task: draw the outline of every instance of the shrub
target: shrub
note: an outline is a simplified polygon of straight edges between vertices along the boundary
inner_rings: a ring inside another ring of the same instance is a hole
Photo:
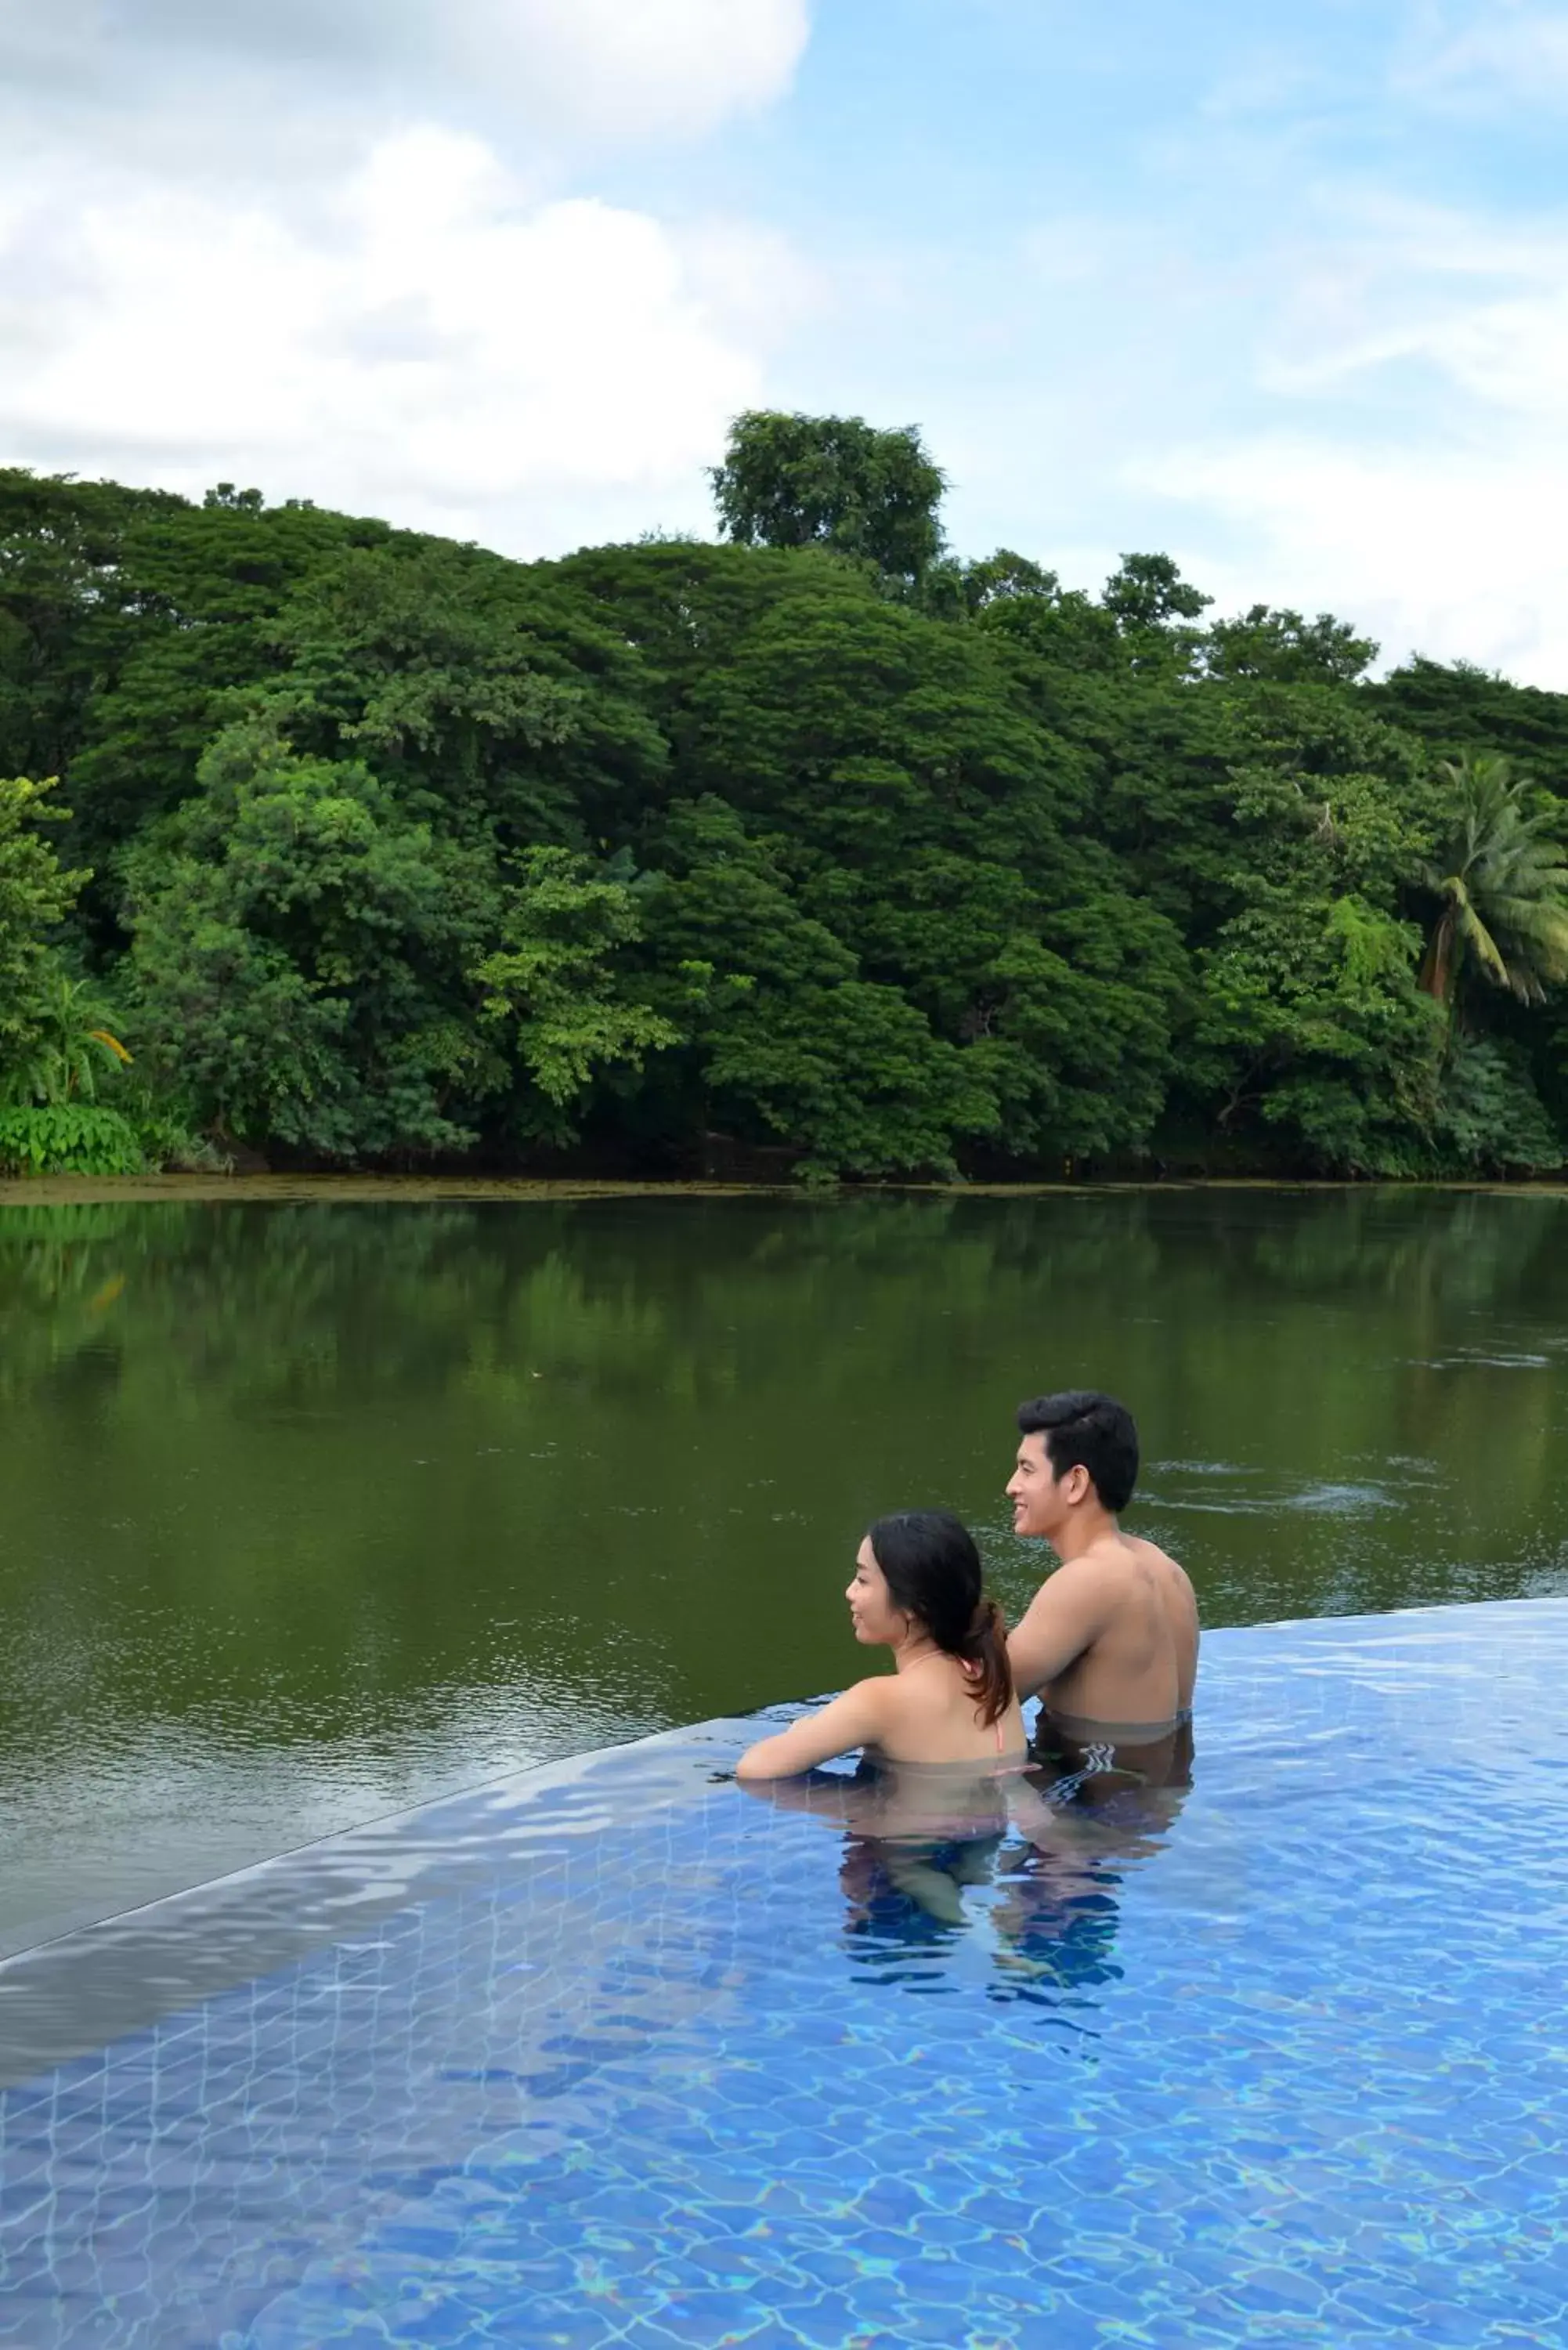
[[[74,1102],[41,1107],[0,1108],[0,1171],[27,1175],[67,1174],[101,1177],[139,1174],[146,1170],[146,1159],[132,1123],[119,1111],[91,1104]]]

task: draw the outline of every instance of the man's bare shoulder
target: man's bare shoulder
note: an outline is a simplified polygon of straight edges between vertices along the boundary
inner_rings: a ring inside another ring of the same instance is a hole
[[[1189,1631],[1195,1643],[1199,1636],[1199,1614],[1196,1591],[1185,1569],[1159,1546],[1145,1538],[1127,1538],[1137,1560],[1136,1571],[1145,1590],[1155,1595],[1179,1640],[1184,1640]]]
[[[1072,1560],[1056,1565],[1037,1592],[1034,1607],[1055,1613],[1069,1606],[1116,1606],[1122,1597],[1131,1600],[1156,1585],[1193,1603],[1192,1585],[1182,1566],[1151,1541],[1116,1530],[1107,1532]]]
[[[1129,1598],[1156,1587],[1190,1607],[1196,1604],[1191,1582],[1179,1563],[1148,1539],[1127,1534],[1118,1528],[1081,1554],[1075,1565],[1096,1579],[1103,1592],[1120,1588]]]
[[[1066,1609],[1079,1610],[1104,1597],[1107,1579],[1106,1571],[1107,1560],[1096,1544],[1070,1560],[1054,1563],[1034,1594],[1027,1616],[1058,1617]]]
[[[1072,1562],[1074,1570],[1102,1579],[1116,1576],[1143,1578],[1150,1570],[1180,1573],[1174,1561],[1149,1542],[1115,1528],[1106,1530]],[[1058,1569],[1058,1575],[1070,1571],[1064,1567]]]
[[[1165,1578],[1173,1578],[1190,1590],[1190,1582],[1184,1568],[1159,1546],[1146,1538],[1124,1534],[1120,1538],[1122,1544],[1137,1562]]]

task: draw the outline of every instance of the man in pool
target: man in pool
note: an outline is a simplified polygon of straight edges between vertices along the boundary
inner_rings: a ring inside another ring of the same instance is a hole
[[[1071,1391],[1025,1402],[1017,1413],[1021,1440],[1008,1490],[1017,1534],[1048,1542],[1060,1561],[1009,1638],[1009,1660],[1020,1699],[1039,1693],[1043,1705],[1035,1735],[1036,1758],[1056,1772],[1059,1793],[1110,1796],[1116,1784],[1168,1787],[1184,1783],[1190,1755],[1190,1717],[1199,1638],[1196,1597],[1185,1571],[1153,1543],[1124,1534],[1117,1517],[1131,1498],[1139,1464],[1137,1429],[1126,1408],[1104,1393]]]

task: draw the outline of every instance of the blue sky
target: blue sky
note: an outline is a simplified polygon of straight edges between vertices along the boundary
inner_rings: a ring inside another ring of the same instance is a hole
[[[919,423],[952,481],[948,525],[961,553],[1008,543],[1091,585],[1128,548],[1168,548],[1225,608],[1260,598],[1336,609],[1401,654],[1416,648],[1568,688],[1568,10],[1534,0],[344,0],[123,1],[110,15],[95,0],[0,3],[0,457],[199,489],[220,475],[383,512],[533,554],[647,527],[709,527],[703,474],[735,407],[755,401]]]

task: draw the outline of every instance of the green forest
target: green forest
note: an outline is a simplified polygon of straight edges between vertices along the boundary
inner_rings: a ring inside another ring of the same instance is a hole
[[[171,494],[0,469],[0,1170],[114,1174],[170,1166],[892,1180],[1229,1173],[1393,1177],[1531,1175],[1568,1160],[1568,697],[1421,658],[1375,678],[1377,648],[1340,619],[1259,606],[1228,619],[1162,555],[1129,555],[1096,595],[1013,551],[962,562],[945,545],[942,476],[914,431],[758,411],[738,419],[713,481],[719,539],[650,538],[536,563],[222,484],[198,504]]]

